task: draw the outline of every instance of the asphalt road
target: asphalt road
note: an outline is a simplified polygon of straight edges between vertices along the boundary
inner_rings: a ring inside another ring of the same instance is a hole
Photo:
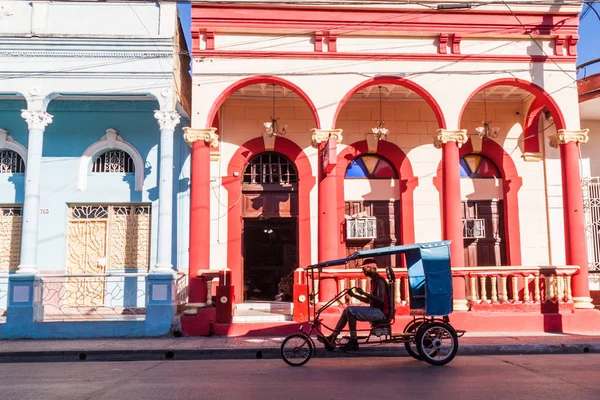
[[[491,356],[460,356],[447,366],[435,367],[407,358],[373,358],[313,359],[305,367],[291,368],[279,360],[148,361],[128,362],[19,363],[0,364],[0,399],[22,399],[128,399],[233,399],[273,400],[350,399],[373,400],[421,399],[462,400],[476,399],[491,400],[499,399],[526,400],[544,399],[593,400],[600,399],[600,354],[584,354],[579,355]]]

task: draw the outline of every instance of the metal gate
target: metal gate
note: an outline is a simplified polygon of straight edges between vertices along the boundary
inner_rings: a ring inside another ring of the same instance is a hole
[[[588,261],[588,268],[590,273],[600,273],[600,176],[582,179],[582,184],[584,203],[585,226],[587,239]]]
[[[0,207],[0,271],[16,271],[19,264],[22,220],[22,210],[21,206],[10,206],[6,207]]]

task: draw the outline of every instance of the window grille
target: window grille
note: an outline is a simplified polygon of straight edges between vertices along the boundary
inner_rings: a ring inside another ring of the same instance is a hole
[[[266,152],[258,155],[251,159],[244,172],[243,179],[243,184],[288,184],[297,183],[297,177],[296,170],[292,162],[286,156],[272,152]]]
[[[14,150],[5,149],[0,151],[0,173],[25,173],[25,164],[21,156]]]
[[[360,218],[346,219],[346,239],[373,239],[377,238],[376,219],[375,217],[368,217],[364,218]]]
[[[12,207],[0,207],[0,271],[6,272],[16,270],[20,259],[22,215],[22,207]]]
[[[463,239],[470,239],[485,238],[485,219],[463,219]]]
[[[68,243],[69,249],[68,264],[70,273],[98,273],[96,263],[101,258],[107,269],[135,268],[141,270],[149,269],[150,249],[151,205],[77,205],[69,207],[69,220]]]
[[[92,172],[109,173],[115,172],[126,173],[135,172],[135,168],[133,159],[127,152],[120,150],[108,150],[97,157],[93,165]]]
[[[594,177],[583,180],[582,184],[584,201],[585,231],[586,229],[588,259],[588,269],[590,273],[600,273],[600,177]]]

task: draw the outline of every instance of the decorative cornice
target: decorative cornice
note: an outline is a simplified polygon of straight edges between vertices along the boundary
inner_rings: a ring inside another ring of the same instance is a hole
[[[324,142],[328,140],[330,136],[334,136],[336,138],[336,142],[339,144],[343,141],[342,129],[331,129],[331,130],[311,128],[312,136],[312,146],[317,148],[319,144]]]
[[[587,143],[589,139],[588,135],[589,129],[577,130],[570,130],[560,129],[556,135],[549,136],[549,143],[552,148],[557,148],[561,145],[571,142],[580,143]]]
[[[44,130],[46,126],[52,122],[53,116],[44,111],[38,111],[22,110],[21,116],[26,120],[29,129],[39,129]]]
[[[21,51],[9,50],[2,50],[0,53],[0,57],[9,57],[32,58],[36,57],[51,58],[119,58],[140,59],[173,58],[173,52],[131,52],[105,51],[101,52],[81,51],[37,51],[25,50]]]
[[[434,146],[439,149],[445,144],[449,142],[456,142],[459,148],[468,141],[468,137],[465,129],[459,130],[454,130],[438,129],[438,135],[434,137]]]
[[[175,111],[167,111],[157,110],[153,113],[158,122],[161,130],[174,130],[177,125],[179,124],[180,120],[180,115]]]
[[[183,128],[184,132],[184,140],[192,147],[194,142],[202,140],[209,146],[216,149],[219,145],[218,141],[219,137],[215,132],[217,131],[217,128],[199,128],[201,129],[186,127]]]

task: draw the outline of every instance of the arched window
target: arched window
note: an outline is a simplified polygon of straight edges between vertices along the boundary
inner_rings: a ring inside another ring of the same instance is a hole
[[[273,152],[265,152],[258,155],[251,159],[246,168],[243,175],[243,184],[288,184],[297,183],[297,175],[296,170],[292,162],[284,155]]]
[[[347,179],[394,179],[398,178],[397,172],[393,165],[389,161],[382,157],[377,155],[369,155],[371,154],[357,157],[348,166],[345,177]]]
[[[8,149],[0,149],[0,173],[25,173],[25,164],[22,157],[16,151]]]
[[[94,161],[92,169],[92,172],[108,173],[115,172],[128,173],[135,172],[135,167],[133,158],[125,151],[116,149],[111,149],[100,154]]]
[[[487,157],[476,154],[469,154],[460,158],[460,178],[481,178],[485,179],[492,178],[502,178],[502,177],[496,165]]]

